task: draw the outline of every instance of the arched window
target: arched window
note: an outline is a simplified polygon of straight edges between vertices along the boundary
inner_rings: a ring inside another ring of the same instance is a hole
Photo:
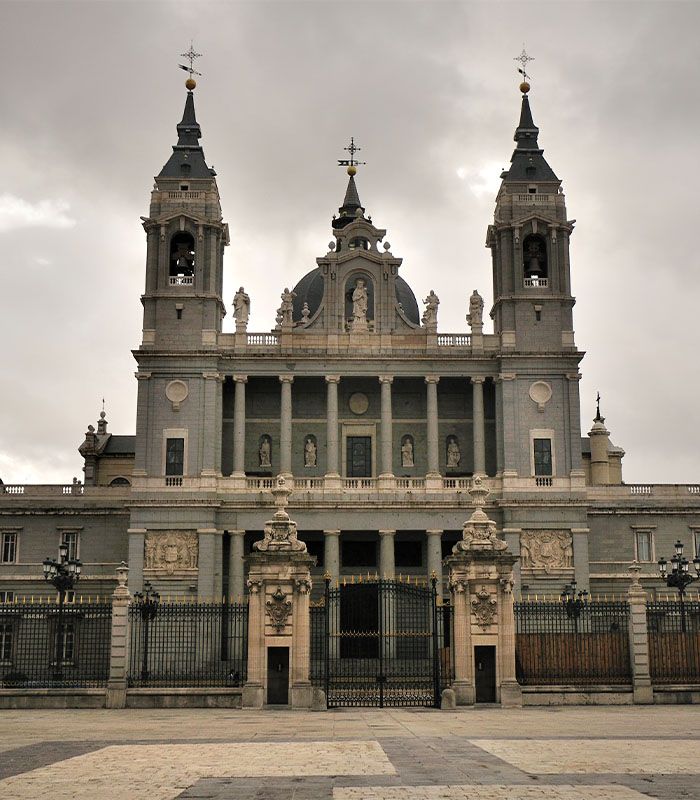
[[[363,237],[356,237],[351,240],[348,245],[348,249],[357,249],[370,250],[370,245],[369,240]]]
[[[548,286],[548,278],[547,249],[545,238],[537,234],[531,234],[524,239],[523,244],[523,266],[525,286]]]
[[[112,486],[130,486],[131,484],[129,480],[125,477],[119,476],[112,479],[109,485]]]
[[[170,284],[192,284],[195,270],[195,251],[194,238],[190,233],[184,232],[179,232],[172,237],[170,247],[170,261],[169,266]]]

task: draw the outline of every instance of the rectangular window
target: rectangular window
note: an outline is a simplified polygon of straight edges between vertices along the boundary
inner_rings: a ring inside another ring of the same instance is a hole
[[[692,531],[694,542],[694,547],[693,549],[694,553],[694,557],[700,557],[700,529],[695,529]]]
[[[182,476],[184,473],[184,438],[168,438],[166,441],[166,476]]]
[[[533,438],[534,458],[534,468],[535,476],[550,476],[553,474],[552,469],[552,441],[548,438]]]
[[[653,560],[652,545],[652,535],[651,531],[635,531],[636,559],[639,562],[650,562]]]
[[[16,562],[18,537],[17,533],[9,533],[7,532],[2,534],[2,546],[0,555],[1,563],[11,564]]]
[[[376,542],[370,541],[347,540],[341,542],[342,556],[342,566],[346,568],[361,567],[365,568],[370,567],[376,567],[377,563],[377,552]]]
[[[11,662],[12,658],[13,632],[13,627],[11,623],[0,623],[0,663],[6,663]]]
[[[397,541],[395,544],[395,566],[405,568],[418,568],[422,566],[422,543],[419,541]]]
[[[68,559],[77,559],[79,556],[79,533],[71,531],[63,531],[61,539],[63,544],[67,545],[68,549],[67,555]]]
[[[14,603],[14,591],[4,590],[0,590],[0,603]]]

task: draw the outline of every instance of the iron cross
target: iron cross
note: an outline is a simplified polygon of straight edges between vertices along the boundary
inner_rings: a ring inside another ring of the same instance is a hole
[[[189,72],[190,76],[196,75],[200,76],[202,74],[193,69],[193,65],[196,59],[200,57],[203,54],[198,53],[194,50],[192,40],[188,51],[182,54],[180,54],[182,58],[189,60],[189,66],[177,65],[182,69]]]
[[[530,77],[526,71],[527,63],[535,59],[531,57],[526,53],[525,47],[523,44],[523,49],[520,55],[512,59],[521,62],[522,68],[517,69],[523,76],[526,80]]]
[[[350,159],[338,159],[338,166],[350,166],[365,165],[367,162],[362,162],[355,160],[355,153],[360,151],[362,149],[354,144],[354,137],[351,137],[351,141],[349,146],[343,148],[350,153]]]

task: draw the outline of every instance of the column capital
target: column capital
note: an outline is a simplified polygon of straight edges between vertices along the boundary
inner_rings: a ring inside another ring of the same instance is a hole
[[[204,372],[202,376],[204,380],[211,380],[222,381],[224,377],[217,372]]]
[[[342,530],[338,529],[330,529],[328,530],[323,530],[324,537],[325,536],[340,536]]]
[[[295,376],[287,374],[286,374],[278,376],[281,384],[287,383],[292,384],[294,381],[294,377]]]
[[[485,377],[481,376],[470,376],[470,382],[473,384],[483,384],[485,381]]]
[[[239,374],[233,374],[232,377],[234,382],[238,383],[242,383],[244,384],[248,382],[248,377],[247,375]]]
[[[326,383],[333,384],[339,384],[341,377],[340,375],[326,375],[325,378]]]
[[[394,529],[385,529],[383,530],[379,530],[378,532],[380,536],[380,537],[389,536],[393,536],[398,532]]]
[[[443,529],[428,529],[424,532],[429,536],[440,536],[444,533]]]
[[[151,378],[151,372],[141,371],[136,371],[138,372],[134,373],[137,380],[147,380]]]
[[[239,536],[245,535],[246,531],[247,530],[241,529],[233,529],[226,531],[231,535],[241,535]]]
[[[391,375],[380,375],[379,374],[378,379],[381,384],[392,384],[394,379],[395,378]]]
[[[500,382],[512,381],[516,379],[516,373],[503,372],[499,374],[496,380]]]
[[[582,377],[581,373],[576,372],[578,373],[567,373],[565,378],[569,381],[579,381],[583,378]]]
[[[436,375],[427,375],[424,379],[426,384],[435,384],[439,383],[440,379],[440,376]]]

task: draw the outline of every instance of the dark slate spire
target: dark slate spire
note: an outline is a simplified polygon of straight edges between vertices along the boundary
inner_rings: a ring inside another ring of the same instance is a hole
[[[215,174],[206,164],[202,148],[198,141],[202,135],[200,127],[196,119],[193,90],[188,90],[182,120],[177,126],[178,142],[173,148],[173,153],[159,174],[159,178],[175,178],[184,180],[190,178],[210,178]]]
[[[339,209],[339,216],[333,220],[332,227],[335,229],[343,228],[351,222],[356,219],[358,210],[362,211],[362,216],[364,216],[364,209],[361,204],[354,176],[356,171],[354,166],[348,167],[349,180],[342,206]]]
[[[523,93],[520,120],[514,136],[516,146],[511,159],[511,168],[502,175],[506,182],[530,182],[555,181],[559,180],[543,156],[543,150],[539,148],[538,141],[539,130],[533,120],[528,97],[529,84],[523,83],[520,88],[528,87]]]

